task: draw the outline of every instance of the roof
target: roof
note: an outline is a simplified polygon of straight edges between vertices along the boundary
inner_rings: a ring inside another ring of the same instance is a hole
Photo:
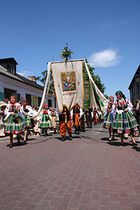
[[[133,78],[130,84],[128,89],[130,89],[135,79],[136,74],[137,75],[140,75],[140,64],[139,66],[133,77]]]
[[[16,60],[12,57],[10,58],[8,58],[0,59],[0,63],[11,62],[17,65],[18,64]]]
[[[0,65],[0,74],[1,74],[10,78],[16,80],[20,82],[34,87],[39,89],[44,90],[44,88],[40,85],[35,82],[28,79],[16,73],[17,74],[12,74],[8,72],[8,70],[4,68],[4,67]]]

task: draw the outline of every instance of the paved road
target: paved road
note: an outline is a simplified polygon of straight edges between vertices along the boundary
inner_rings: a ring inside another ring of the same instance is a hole
[[[74,137],[73,141],[60,142],[59,136],[39,137],[37,138],[31,137],[26,146],[16,146],[10,150],[7,146],[7,140],[0,140],[0,210],[85,210],[140,210],[140,157],[139,153],[140,149],[140,143],[137,148],[133,148],[128,139],[124,147],[119,144],[120,140],[116,140],[109,144],[107,142],[108,133],[101,126],[97,126],[86,132]]]

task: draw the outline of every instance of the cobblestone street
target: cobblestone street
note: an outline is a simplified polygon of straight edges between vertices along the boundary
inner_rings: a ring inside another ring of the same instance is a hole
[[[139,154],[140,148],[140,143],[137,147],[133,147],[129,139],[125,141],[125,146],[120,146],[120,140],[118,137],[109,144],[107,143],[108,135],[107,131],[100,126],[95,126],[78,136],[74,135],[72,141],[67,140],[61,143],[59,135],[44,137],[30,137],[27,145],[15,146],[11,149],[7,148],[8,140],[6,139],[0,139],[0,210],[85,210],[140,210],[140,158]]]

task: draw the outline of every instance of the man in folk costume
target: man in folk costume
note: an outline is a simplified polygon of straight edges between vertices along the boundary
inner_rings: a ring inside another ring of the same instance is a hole
[[[81,108],[80,109],[80,131],[85,132],[85,110]]]
[[[60,133],[62,137],[62,141],[65,141],[66,132],[66,128],[68,130],[69,138],[69,140],[72,140],[72,133],[71,120],[71,116],[70,112],[65,105],[64,107],[63,105],[63,110],[59,116],[60,128]]]
[[[23,99],[21,110],[23,115],[24,125],[24,142],[26,142],[28,138],[29,130],[31,127],[31,123],[30,116],[32,116],[32,110],[33,112],[31,105],[30,107],[27,103],[27,100],[25,99]]]
[[[76,133],[79,134],[80,126],[80,107],[77,103],[73,108],[73,115],[74,117],[73,118],[75,130],[75,135]]]
[[[16,100],[15,96],[11,96],[10,99],[10,104],[8,104],[5,110],[4,115],[5,113],[4,126],[4,133],[10,135],[10,148],[14,147],[13,146],[13,134],[16,134],[17,136],[18,144],[20,144],[20,134],[22,133],[23,129],[23,117],[21,111],[21,106],[20,104],[16,102]]]
[[[137,123],[135,118],[132,112],[132,107],[133,107],[129,100],[127,100],[122,92],[122,91],[118,90],[120,91],[115,92],[117,93],[115,94],[117,99],[115,103],[115,114],[112,125],[112,128],[118,130],[116,131],[120,134],[121,142],[123,145],[124,143],[124,134],[129,132],[130,134],[133,145],[136,145],[136,142],[134,138],[134,135],[137,129],[138,124]]]
[[[92,109],[90,108],[86,110],[86,118],[87,126],[88,128],[92,128]]]
[[[44,106],[44,108],[42,112],[42,119],[40,125],[40,127],[45,135],[47,136],[48,134],[48,128],[51,128],[52,126],[51,117],[51,113],[48,108],[46,103]]]

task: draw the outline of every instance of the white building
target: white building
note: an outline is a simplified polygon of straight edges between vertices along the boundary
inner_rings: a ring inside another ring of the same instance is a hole
[[[39,106],[41,101],[42,95],[44,88],[40,85],[35,82],[35,77],[29,77],[29,79],[26,78],[16,73],[16,69],[17,63],[15,59],[13,58],[8,58],[6,59],[0,59],[0,100],[1,102],[4,98],[8,98],[9,99],[11,95],[15,95],[17,100],[27,99],[28,104],[35,106],[35,105]],[[50,90],[49,93],[46,98],[45,103],[47,103],[49,107],[56,107],[56,98]]]

